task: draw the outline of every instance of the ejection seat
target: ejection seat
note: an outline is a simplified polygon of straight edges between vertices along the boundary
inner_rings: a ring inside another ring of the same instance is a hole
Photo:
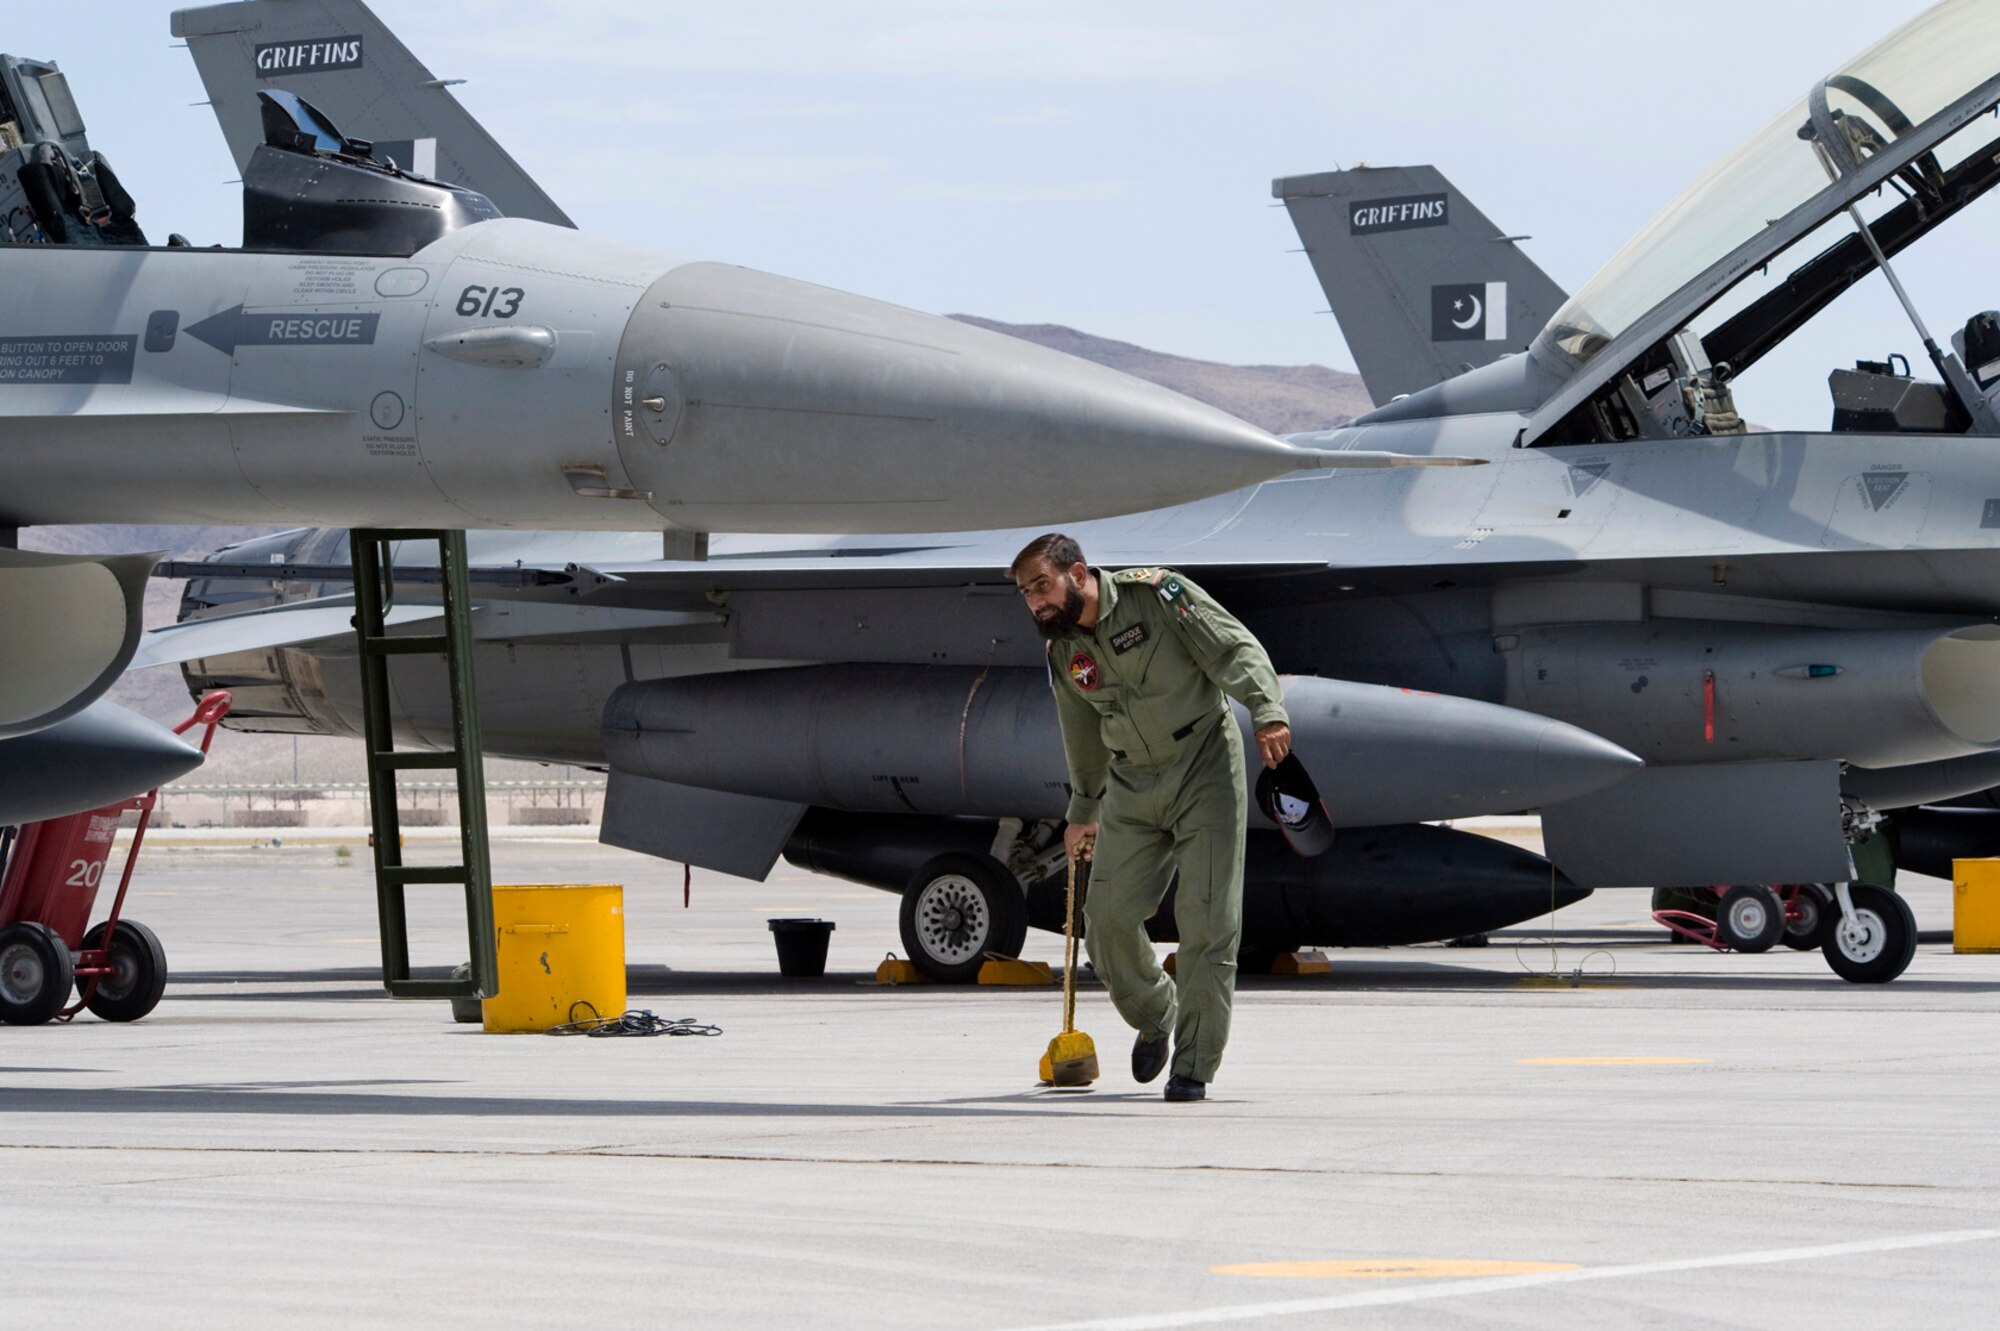
[[[135,220],[133,201],[104,157],[89,147],[86,128],[63,73],[52,63],[0,54],[0,216],[0,237],[10,243],[37,243],[70,246],[146,246],[147,240]],[[18,220],[25,213],[34,226],[23,229]]]
[[[20,188],[47,243],[74,246],[146,246],[147,240],[134,218],[135,204],[102,154],[92,150],[87,160],[73,159],[59,144],[45,141],[24,147],[18,173]]]

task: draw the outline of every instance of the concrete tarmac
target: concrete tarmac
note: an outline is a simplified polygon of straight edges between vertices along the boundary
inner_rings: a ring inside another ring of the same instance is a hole
[[[1332,976],[1243,981],[1229,1058],[1207,1104],[1169,1106],[1125,1072],[1129,1036],[1094,983],[1085,986],[1078,1025],[1096,1038],[1106,1077],[1084,1094],[1037,1090],[1033,1066],[1060,1021],[1058,991],[873,987],[872,965],[897,944],[892,897],[781,868],[765,885],[698,874],[684,910],[679,869],[569,838],[496,842],[500,882],[625,882],[633,1006],[720,1025],[720,1038],[597,1040],[491,1035],[449,1022],[442,1004],[390,1002],[377,987],[373,892],[358,849],[149,844],[127,912],[162,934],[175,974],[158,1012],[141,1023],[0,1028],[0,1158],[9,1204],[1,1325],[42,1327],[103,1313],[148,1326],[1180,1327],[1278,1321],[1322,1327],[1666,1326],[1931,1328],[1991,1323],[2000,1293],[2000,956],[1958,956],[1934,940],[1894,985],[1848,986],[1814,952],[1732,956],[1663,943],[1641,892],[1603,892],[1558,917],[1553,942],[1523,929],[1487,948],[1335,951]],[[806,913],[838,921],[826,979],[780,980],[764,919]],[[418,916],[419,960],[458,961],[464,951],[446,887]],[[1949,885],[1918,879],[1907,888],[1927,931],[1950,927]],[[1029,955],[1054,960],[1060,940],[1038,934]]]

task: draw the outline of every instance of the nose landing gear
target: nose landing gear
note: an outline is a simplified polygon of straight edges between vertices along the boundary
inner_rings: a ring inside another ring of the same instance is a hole
[[[1779,942],[1796,951],[1818,947],[1834,972],[1851,983],[1887,983],[1903,973],[1914,957],[1919,930],[1908,902],[1888,888],[1862,883],[1827,886],[1818,884],[1744,885],[1697,890],[1716,902],[1711,915],[1704,901],[1687,902],[1684,894],[1675,894],[1685,905],[1656,909],[1653,918],[1679,936],[1720,951],[1763,953]]]

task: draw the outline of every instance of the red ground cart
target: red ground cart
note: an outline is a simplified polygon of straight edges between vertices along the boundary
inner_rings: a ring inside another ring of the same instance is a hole
[[[105,1021],[134,1021],[148,1014],[159,1002],[167,977],[166,959],[158,937],[143,924],[120,918],[134,867],[158,794],[157,789],[92,810],[26,825],[0,846],[5,873],[0,873],[0,1022],[25,1026],[70,1018],[86,1007]],[[108,918],[86,930],[118,830],[128,812],[139,814]],[[192,716],[174,728],[176,734],[204,725],[200,748],[206,755],[216,727],[229,710],[230,694],[218,691],[203,698]]]

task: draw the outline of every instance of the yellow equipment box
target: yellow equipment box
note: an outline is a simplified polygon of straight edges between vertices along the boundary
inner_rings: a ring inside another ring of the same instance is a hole
[[[564,1023],[596,1016],[613,1019],[625,1011],[627,997],[621,885],[495,885],[493,891],[498,950],[500,993],[482,1003],[483,1029],[490,1033],[540,1032]]]
[[[1953,860],[1954,953],[2000,953],[2000,859],[1978,858]]]

